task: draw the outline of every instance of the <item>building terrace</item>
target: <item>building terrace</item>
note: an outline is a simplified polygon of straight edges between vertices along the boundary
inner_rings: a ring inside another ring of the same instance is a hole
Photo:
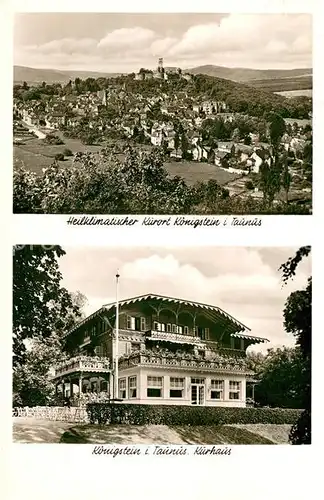
[[[246,368],[246,350],[251,344],[266,342],[265,338],[253,336],[249,333],[249,328],[219,307],[197,302],[152,294],[148,294],[105,305],[79,323],[66,334],[64,347],[71,358],[56,369],[54,378],[58,387],[62,386],[64,396],[74,393],[106,391],[109,398],[118,398],[128,402],[156,404],[188,404],[245,406],[247,378],[254,374]],[[70,390],[66,391],[66,382],[70,383]],[[216,386],[223,389],[214,390]],[[174,388],[175,384],[182,387]]]

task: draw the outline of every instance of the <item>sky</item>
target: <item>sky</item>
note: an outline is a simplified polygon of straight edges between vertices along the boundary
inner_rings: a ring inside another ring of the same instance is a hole
[[[165,66],[178,66],[182,68],[189,68],[209,64],[231,67],[244,67],[266,69],[312,68],[312,20],[310,14],[191,14],[187,13],[175,14],[58,13],[21,13],[15,15],[14,32],[14,64],[39,68],[52,68],[64,70],[81,70],[109,72],[127,72],[138,71],[141,67],[154,68],[157,64],[158,57],[163,57]]]
[[[64,247],[66,254],[59,262],[63,278],[62,284],[71,292],[79,291],[87,297],[85,311],[87,315],[97,310],[103,305],[115,301],[115,276],[118,269],[120,275],[119,296],[121,300],[149,293],[201,302],[220,307],[251,329],[251,334],[269,339],[270,343],[253,346],[254,350],[266,352],[268,348],[294,345],[294,338],[283,329],[283,310],[286,299],[292,291],[304,288],[311,273],[311,258],[304,259],[299,266],[295,279],[290,281],[286,286],[282,286],[281,274],[278,270],[279,266],[295,253],[298,248],[266,247],[191,247],[181,248],[134,247],[130,248],[120,247]]]

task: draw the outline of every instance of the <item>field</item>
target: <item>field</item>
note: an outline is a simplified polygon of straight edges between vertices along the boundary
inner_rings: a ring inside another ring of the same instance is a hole
[[[312,89],[306,89],[304,90],[293,90],[287,91],[275,92],[275,93],[283,96],[288,98],[295,97],[304,96],[308,97],[312,97],[313,92]]]
[[[40,175],[43,168],[47,167],[53,163],[55,155],[62,152],[66,148],[70,149],[73,153],[81,151],[97,152],[101,150],[103,146],[86,146],[77,140],[64,138],[64,144],[60,145],[49,145],[40,139],[34,138],[25,142],[25,145],[15,145],[13,149],[14,163],[15,165],[24,164],[25,168]],[[58,162],[62,167],[71,165],[72,157],[65,157],[67,158],[63,161]]]
[[[203,182],[207,182],[212,179],[216,180],[220,185],[223,185],[230,181],[231,181],[238,177],[238,175],[226,171],[214,165],[205,163],[191,162],[184,161],[182,162],[174,162],[166,163],[165,166],[166,169],[171,176],[178,176],[184,178],[186,182],[190,185],[192,185],[199,181]]]
[[[70,423],[41,420],[30,418],[15,418],[13,424],[13,441],[17,443],[60,443],[83,444],[135,444],[184,445],[189,444],[212,445],[257,444],[288,444],[288,438],[291,425],[258,424],[240,425],[198,426],[175,426],[151,425],[143,426],[121,425],[96,425],[86,424],[74,425]]]
[[[25,141],[25,145],[14,145],[14,165],[24,164],[25,168],[37,174],[41,174],[43,168],[47,167],[53,163],[55,155],[62,152],[66,148],[70,149],[73,153],[81,151],[98,152],[102,149],[103,145],[84,146],[79,140],[64,138],[64,145],[48,145],[42,139],[33,138]],[[206,182],[211,179],[215,180],[221,185],[233,180],[238,175],[230,173],[215,166],[206,163],[184,162],[170,162],[165,164],[165,168],[171,176],[178,176],[183,177],[190,186],[199,181]],[[64,161],[59,162],[62,168],[71,165],[72,157],[67,157]]]
[[[312,76],[300,76],[302,77],[280,78],[269,79],[259,80],[255,80],[246,82],[246,84],[260,90],[277,93],[281,92],[303,90],[312,90]]]

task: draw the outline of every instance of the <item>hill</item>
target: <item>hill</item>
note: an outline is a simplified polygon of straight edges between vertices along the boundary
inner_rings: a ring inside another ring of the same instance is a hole
[[[311,90],[313,86],[312,76],[296,76],[290,77],[258,80],[253,80],[245,83],[255,88],[269,92],[276,92],[304,90]]]
[[[20,83],[25,81],[28,83],[37,83],[45,81],[48,83],[61,82],[69,81],[69,78],[67,74],[61,71],[53,69],[39,69],[27,67],[19,66],[14,66],[14,83]]]
[[[33,68],[21,66],[14,66],[14,83],[21,83],[25,81],[30,84],[35,83],[40,83],[44,81],[47,83],[65,83],[78,77],[82,79],[92,78],[96,78],[105,77],[105,78],[118,76],[120,74],[114,73],[106,73],[87,71],[66,71],[53,69],[39,68]]]
[[[245,68],[229,68],[221,66],[209,65],[205,65],[185,70],[192,74],[203,74],[209,76],[217,77],[238,82],[251,83],[261,88],[264,80],[270,81],[280,79],[294,80],[295,85],[301,85],[299,79],[303,81],[303,86],[307,81],[307,86],[312,79],[312,69],[270,70],[264,70]],[[87,79],[85,78],[115,77],[120,75],[120,73],[97,72],[80,70],[75,70],[67,71],[52,69],[24,67],[25,66],[14,66],[14,82],[19,83],[25,81],[28,83],[38,83],[44,81],[48,83],[58,82],[63,83],[76,78]],[[283,89],[284,81],[281,85],[282,90],[292,90],[291,85]],[[174,70],[176,68],[170,67],[164,69]]]
[[[289,78],[312,77],[312,69],[308,68],[285,70],[268,69],[267,70],[244,68],[230,68],[221,66],[209,65],[205,65],[189,69],[186,71],[192,74],[204,74],[210,76],[222,78],[245,83],[255,80],[270,80],[280,78]]]

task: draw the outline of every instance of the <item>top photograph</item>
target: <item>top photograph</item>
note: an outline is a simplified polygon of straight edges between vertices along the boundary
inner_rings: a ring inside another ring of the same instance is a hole
[[[13,119],[13,212],[17,214],[98,214],[205,215],[308,215],[312,213],[312,127],[313,103],[312,14],[209,14],[23,13],[18,13],[14,20]]]

